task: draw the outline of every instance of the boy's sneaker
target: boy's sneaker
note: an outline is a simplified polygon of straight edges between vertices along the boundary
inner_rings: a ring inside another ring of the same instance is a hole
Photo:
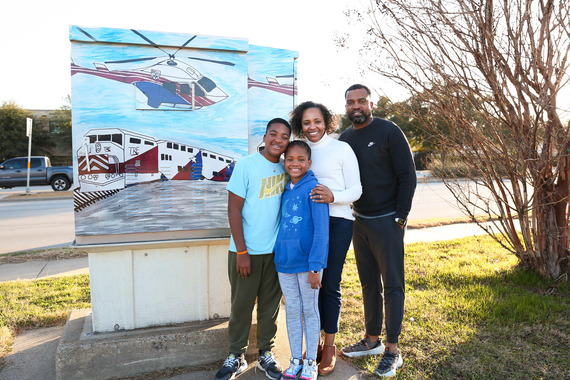
[[[299,380],[316,380],[318,375],[317,365],[316,361],[312,360],[305,360],[304,362],[303,369],[300,376],[299,375]]]
[[[289,367],[287,369],[283,374],[281,378],[283,380],[295,380],[299,374],[303,369],[303,365],[301,364],[301,360],[297,359],[291,358]]]
[[[215,380],[232,380],[247,368],[247,363],[243,354],[238,355],[231,353],[226,359],[221,369],[217,372],[215,376]]]
[[[259,350],[259,360],[257,366],[261,370],[265,371],[266,377],[273,380],[277,380],[281,378],[282,374],[282,369],[274,355],[271,350]]]
[[[357,357],[367,355],[375,355],[380,354],[384,351],[385,347],[379,338],[374,344],[370,340],[367,334],[364,339],[357,343],[349,346],[344,347],[341,351],[342,354],[348,357]]]
[[[400,353],[394,354],[387,348],[373,373],[381,377],[390,377],[396,375],[397,368],[399,368],[403,365],[403,361],[402,357]]]

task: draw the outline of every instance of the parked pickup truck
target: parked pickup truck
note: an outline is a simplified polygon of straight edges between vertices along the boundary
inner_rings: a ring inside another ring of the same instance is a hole
[[[49,157],[37,156],[32,156],[30,164],[30,186],[35,185],[50,185],[54,191],[63,191],[69,189],[73,181],[73,168],[69,166],[52,167]],[[27,167],[28,157],[19,157],[6,160],[0,164],[0,188],[9,188],[17,186],[27,186]]]

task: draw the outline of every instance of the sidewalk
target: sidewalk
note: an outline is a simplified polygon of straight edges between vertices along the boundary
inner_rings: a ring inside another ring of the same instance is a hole
[[[13,264],[6,264],[0,265],[0,282],[6,281],[29,280],[58,276],[68,276],[89,273],[88,262],[88,257],[61,260],[49,260],[35,261]]]

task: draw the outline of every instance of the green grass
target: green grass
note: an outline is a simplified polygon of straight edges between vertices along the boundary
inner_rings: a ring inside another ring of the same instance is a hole
[[[55,326],[64,324],[71,310],[90,307],[89,275],[79,275],[28,281],[13,281],[0,283],[0,357],[9,350],[14,336],[21,329]]]
[[[398,372],[397,379],[559,379],[570,378],[570,287],[568,282],[558,283],[546,280],[528,270],[517,267],[517,260],[488,237],[481,236],[442,242],[413,244],[406,247],[406,306],[400,344],[405,364]],[[337,341],[341,347],[361,339],[363,335],[362,301],[353,252],[349,252],[343,275],[343,312]],[[352,364],[368,372],[372,372],[380,357],[352,359]]]

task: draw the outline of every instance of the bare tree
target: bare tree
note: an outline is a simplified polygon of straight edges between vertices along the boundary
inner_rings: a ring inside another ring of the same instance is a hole
[[[420,99],[430,109],[429,116],[419,114],[423,127],[437,137],[440,147],[449,155],[454,155],[470,166],[468,182],[452,178],[445,181],[466,213],[475,221],[482,214],[494,218],[491,224],[479,222],[482,228],[518,257],[521,263],[533,268],[544,276],[557,278],[569,271],[570,122],[565,125],[560,118],[563,112],[559,107],[560,90],[569,82],[570,22],[569,1],[565,0],[375,0],[364,9],[349,11],[349,16],[369,28],[361,52],[362,60],[366,67],[399,83]],[[431,126],[442,123],[449,125],[445,132]]]

